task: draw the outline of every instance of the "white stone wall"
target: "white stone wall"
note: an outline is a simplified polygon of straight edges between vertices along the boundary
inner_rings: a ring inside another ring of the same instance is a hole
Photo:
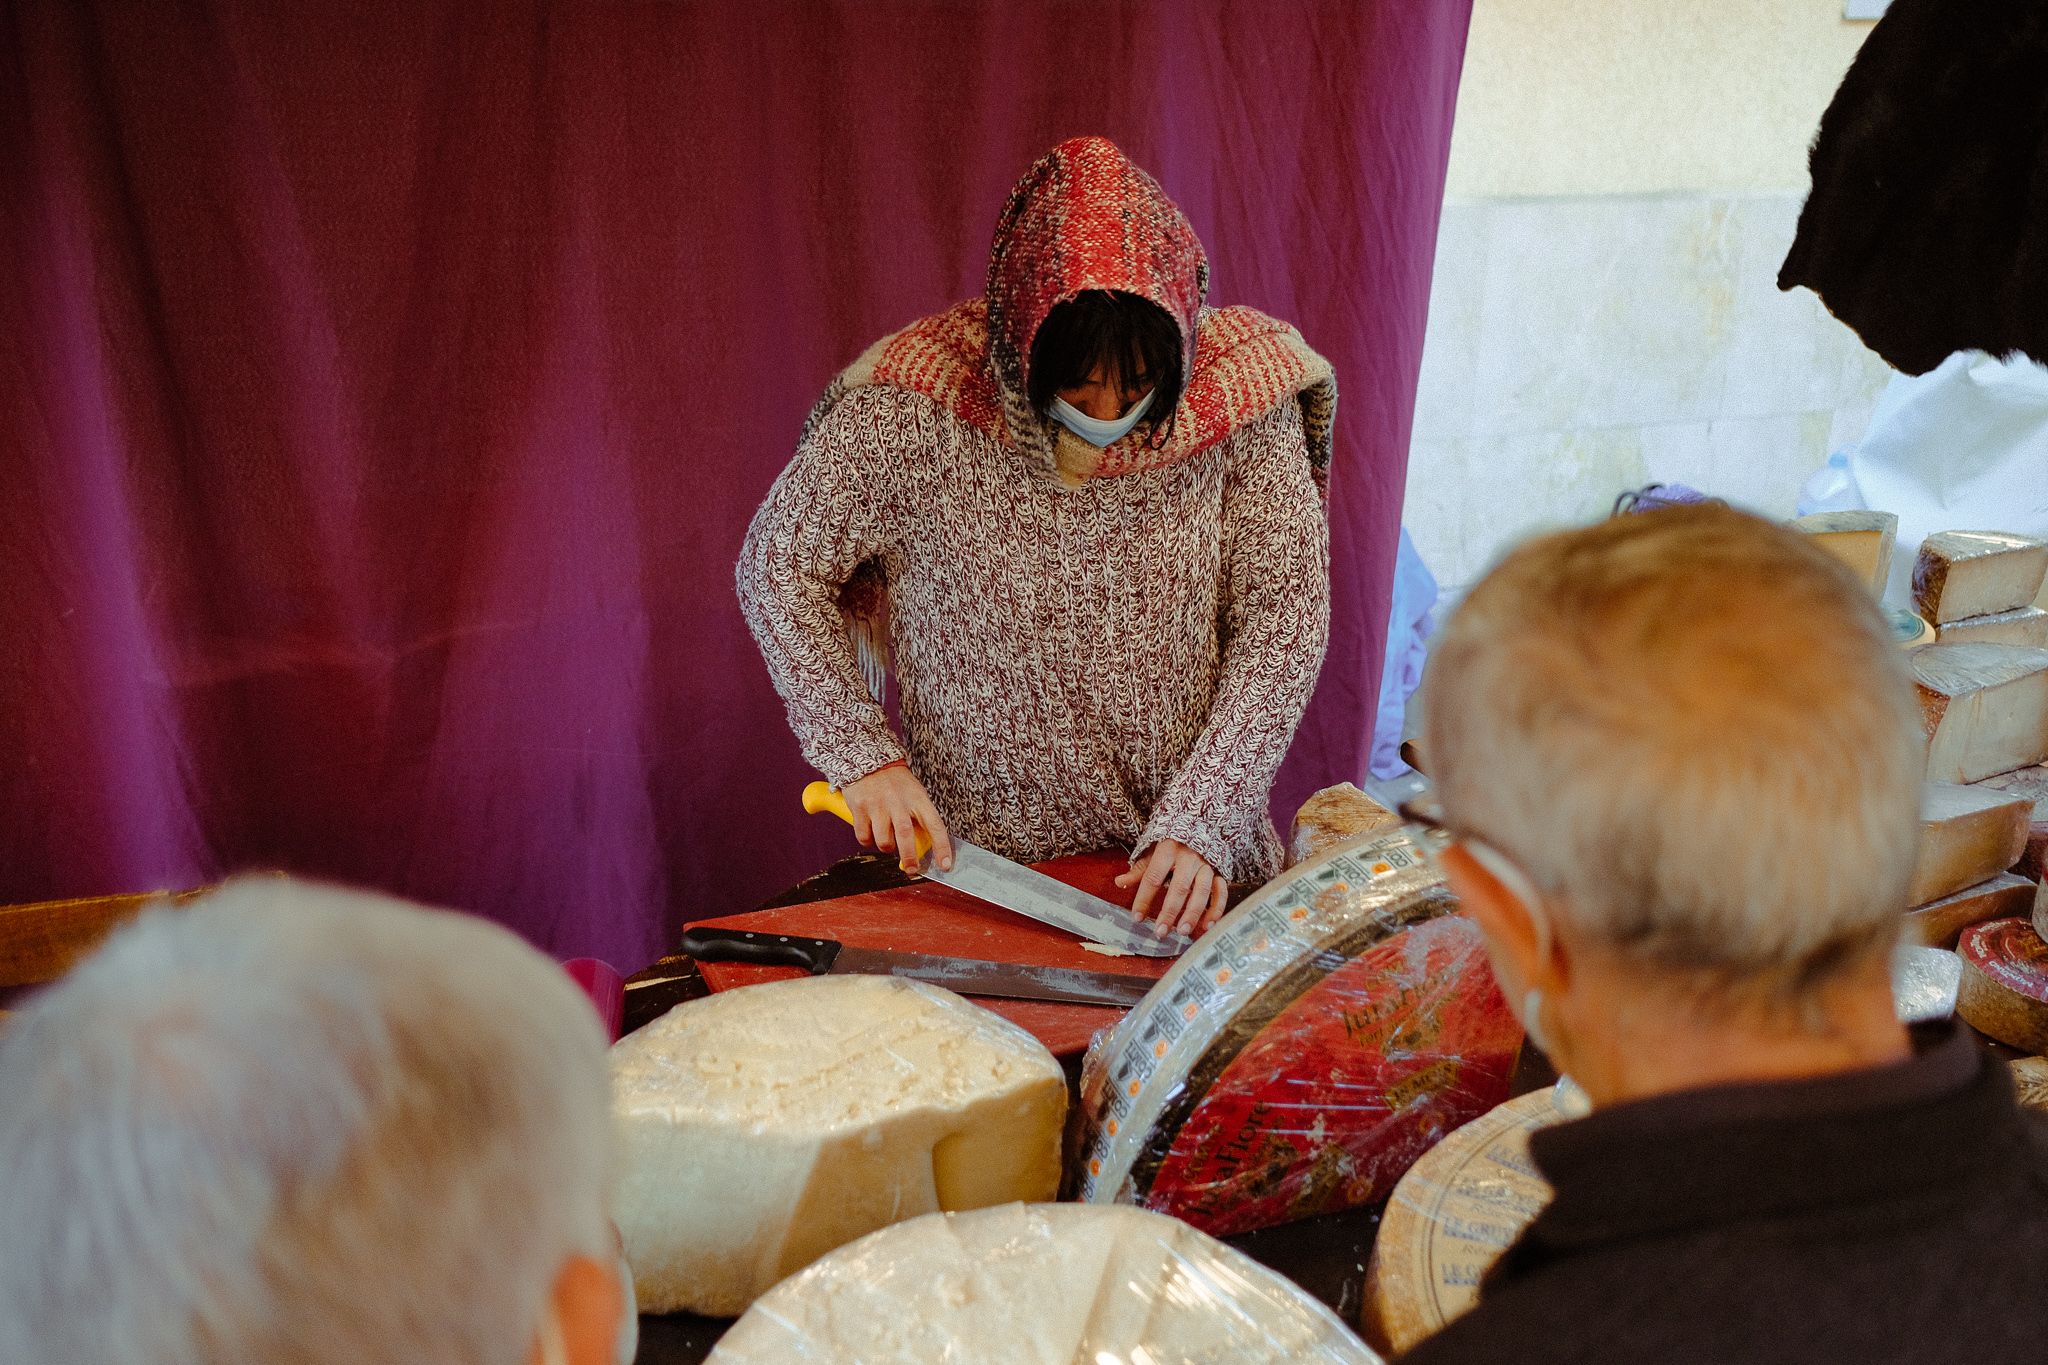
[[[1409,465],[1405,521],[1423,557],[1451,596],[1470,584],[1506,546],[1533,531],[1603,516],[1619,492],[1654,481],[1687,483],[1767,515],[1790,516],[1800,483],[1834,450],[1859,436],[1889,370],[1807,292],[1780,293],[1774,281],[1796,224],[1801,194],[1766,192],[1453,199],[1444,206]]]

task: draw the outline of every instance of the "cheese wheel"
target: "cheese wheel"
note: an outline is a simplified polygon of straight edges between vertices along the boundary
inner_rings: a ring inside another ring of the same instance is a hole
[[[2024,853],[2033,804],[2020,794],[1989,788],[1930,782],[1923,785],[1921,804],[1921,834],[1914,875],[1908,891],[1908,905],[1922,905],[1979,883],[2011,867]]]
[[[1396,1187],[1383,1216],[1365,1278],[1361,1324],[1370,1343],[1390,1353],[1404,1352],[1474,1306],[1483,1274],[1547,1204],[1552,1190],[1530,1161],[1529,1137],[1536,1129],[1565,1120],[1552,1089],[1545,1089],[1513,1099],[1452,1133],[1416,1163]]]
[[[2048,647],[2048,610],[2030,605],[2009,611],[1960,619],[1935,628],[1938,643],[1994,643],[2039,648]]]
[[[1328,1309],[1273,1271],[1177,1220],[1128,1208],[1022,1204],[922,1217],[881,1230],[825,1258],[766,1293],[721,1339],[709,1359],[716,1365],[926,1365],[944,1361],[992,1365],[1214,1362],[1218,1365],[1379,1365],[1379,1359]]]
[[[1505,1099],[1522,1034],[1492,978],[1483,940],[1405,828],[1327,851],[1276,879],[1197,941],[1138,1006],[1090,1049],[1082,1071],[1079,1198],[1088,1203],[1130,1203],[1173,1215],[1219,1236],[1380,1201],[1412,1162],[1441,1137]]]
[[[1962,934],[1957,949],[1964,962],[1956,1010],[1966,1022],[1989,1037],[2034,1054],[2048,1052],[2048,945],[2025,918],[2007,918],[1973,926]]]
[[[614,1045],[610,1059],[622,1165],[614,1207],[644,1311],[735,1315],[767,1288],[825,1253],[888,1223],[929,1212],[1052,1197],[1057,1192],[1067,1091],[1062,1069],[1045,1047],[1021,1028],[938,987],[893,977],[827,976],[749,986],[686,1003]]]
[[[1912,602],[1916,612],[1938,626],[1967,618],[2012,611],[2034,603],[2048,569],[2048,542],[2023,536],[1987,531],[1951,531],[1932,534],[1922,542],[1912,574]]]
[[[1965,928],[1988,920],[2029,914],[2036,900],[2036,885],[2023,877],[2001,872],[1983,882],[1906,912],[1906,942],[1938,948],[1950,948]]]
[[[1939,782],[1968,783],[2038,763],[2048,756],[2048,650],[1984,644],[1932,645],[1909,655],[1929,740],[1927,778]]]
[[[1882,595],[1889,573],[1899,523],[1896,514],[1862,509],[1851,509],[1813,514],[1795,519],[1789,525],[1794,529],[1812,536],[1818,545],[1847,564],[1875,595]]]

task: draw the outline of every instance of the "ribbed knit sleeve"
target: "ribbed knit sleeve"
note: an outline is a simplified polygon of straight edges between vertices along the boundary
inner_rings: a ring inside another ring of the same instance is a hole
[[[1263,879],[1278,871],[1283,853],[1267,811],[1272,784],[1313,691],[1327,647],[1330,615],[1327,519],[1310,471],[1300,410],[1291,403],[1237,433],[1223,501],[1223,630],[1218,685],[1209,717],[1192,751],[1161,794],[1137,846],[1141,854],[1163,838],[1180,840],[1235,882]]]
[[[744,543],[736,573],[739,600],[806,760],[837,787],[906,756],[880,705],[861,677],[852,640],[838,605],[838,592],[861,564],[885,551],[892,542],[892,422],[888,394],[866,389],[844,397],[801,446],[756,513]]]

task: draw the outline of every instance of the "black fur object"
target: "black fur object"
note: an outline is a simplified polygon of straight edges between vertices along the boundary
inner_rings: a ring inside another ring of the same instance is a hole
[[[1906,373],[1924,373],[1958,350],[2021,353],[2048,364],[2048,0],[1896,0],[1863,45],[1822,120],[1810,157],[1812,188],[1778,281],[1781,290],[1807,285],[1887,363]]]

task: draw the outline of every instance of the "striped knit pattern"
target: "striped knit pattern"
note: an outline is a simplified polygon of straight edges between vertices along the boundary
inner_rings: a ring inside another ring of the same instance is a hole
[[[808,761],[840,786],[906,754],[952,830],[1009,857],[1033,860],[1119,843],[1140,852],[1163,837],[1182,840],[1234,881],[1262,880],[1280,869],[1283,849],[1266,811],[1272,781],[1313,688],[1328,637],[1327,532],[1299,402],[1286,401],[1180,461],[1069,487],[1041,476],[1031,455],[923,393],[870,384],[841,394],[815,421],[753,521],[738,567],[739,598]],[[899,742],[861,673],[840,610],[841,589],[861,566],[878,567],[891,604],[889,632],[907,745]]]

